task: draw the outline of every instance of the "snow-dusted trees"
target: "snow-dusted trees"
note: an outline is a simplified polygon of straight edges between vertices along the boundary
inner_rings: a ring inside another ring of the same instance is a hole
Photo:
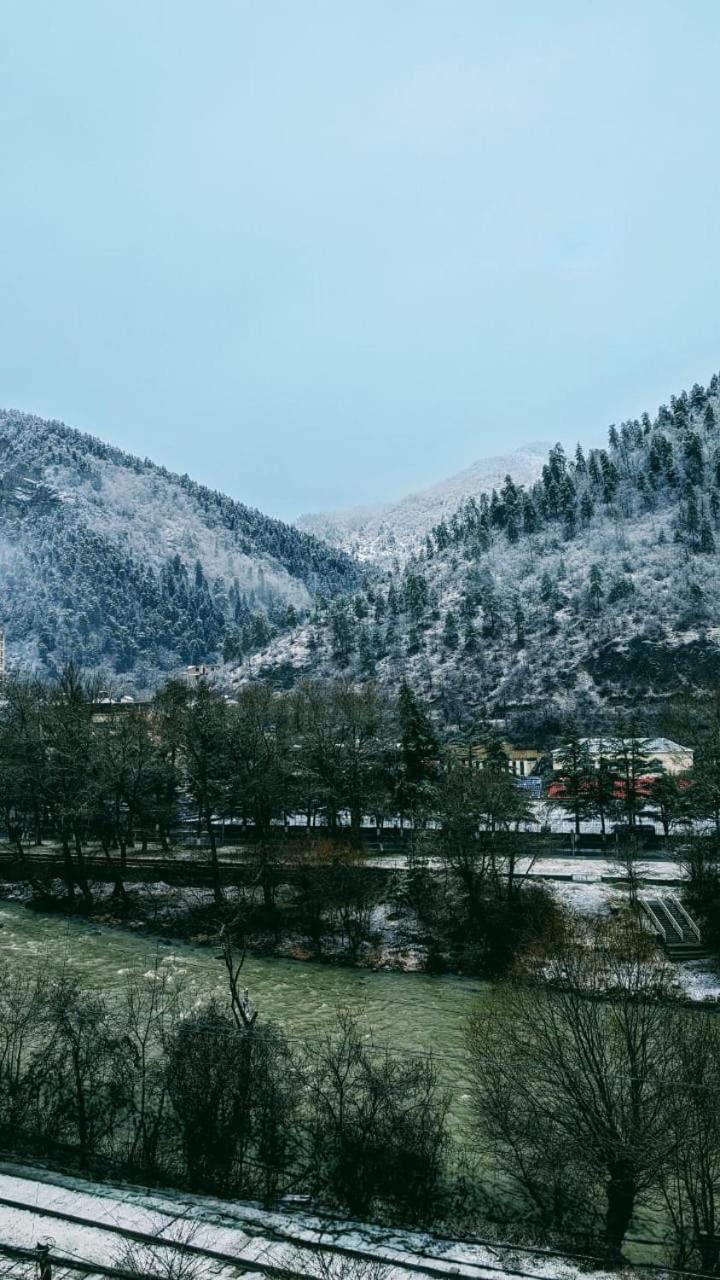
[[[177,665],[211,660],[222,651],[232,661],[265,644],[271,635],[294,625],[309,596],[322,589],[331,595],[348,591],[361,581],[357,565],[340,550],[192,482],[62,426],[18,413],[0,413],[4,454],[0,496],[5,571],[0,587],[0,614],[10,638],[36,660],[43,671],[57,672],[68,654],[109,676],[122,673],[131,684],[147,687]]]

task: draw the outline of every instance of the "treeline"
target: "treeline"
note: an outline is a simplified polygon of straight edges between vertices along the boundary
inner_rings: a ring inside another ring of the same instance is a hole
[[[500,735],[487,721],[477,725],[471,740],[482,745],[482,769],[468,746],[441,742],[427,710],[406,682],[393,700],[373,684],[308,683],[281,694],[262,684],[243,686],[231,698],[206,682],[166,684],[148,707],[99,702],[97,685],[70,665],[52,683],[9,681],[0,713],[0,813],[9,839],[38,889],[32,849],[46,839],[59,843],[67,906],[91,909],[96,894],[86,864],[89,851],[102,853],[117,906],[127,902],[127,851],[154,843],[169,852],[178,832],[203,836],[215,908],[225,905],[227,869],[222,867],[218,846],[227,825],[250,851],[234,885],[248,887],[248,914],[258,934],[292,928],[321,950],[324,936],[335,933],[354,954],[369,938],[382,891],[378,874],[359,855],[363,821],[403,823],[409,870],[394,892],[398,917],[414,920],[427,948],[431,965],[459,967],[471,972],[503,972],[524,942],[555,928],[552,901],[527,881],[531,865],[525,830],[538,820],[528,793],[516,786]],[[683,727],[696,750],[694,769],[671,777],[649,755],[643,738],[629,729],[607,739],[607,751],[594,760],[575,730],[569,729],[550,778],[549,799],[571,813],[577,830],[591,818],[621,826],[637,857],[642,855],[642,818],[647,809],[678,835],[690,868],[687,892],[712,944],[720,943],[720,701],[688,706]],[[290,843],[284,834],[288,819],[302,814],[306,836]]]
[[[232,533],[239,549],[251,555],[266,554],[283,564],[290,572],[312,586],[323,585],[329,590],[345,590],[358,580],[359,572],[356,564],[345,553],[282,521],[275,519],[196,482],[186,475],[177,475],[147,458],[141,459],[88,434],[75,430],[56,420],[46,420],[20,412],[0,411],[3,462],[36,479],[40,479],[48,468],[66,468],[101,489],[104,475],[96,466],[99,462],[141,475],[156,477],[180,488],[189,495],[210,526],[224,528]]]
[[[99,842],[109,857],[117,850],[121,870],[128,847],[157,839],[164,849],[182,819],[208,838],[212,865],[216,871],[218,830],[226,819],[250,826],[257,845],[273,843],[275,823],[294,813],[304,813],[309,827],[320,821],[328,834],[340,836],[349,817],[348,837],[358,839],[363,815],[425,815],[434,804],[439,744],[429,718],[406,685],[394,702],[372,686],[357,689],[349,683],[307,684],[289,694],[277,694],[267,685],[245,686],[230,698],[202,679],[192,688],[184,681],[169,681],[147,706],[102,702],[98,684],[70,663],[53,682],[7,681],[0,718],[0,801],[7,831],[22,858],[27,842],[39,843],[47,834],[59,838],[65,855],[68,894],[88,891],[83,871],[83,848],[90,841]]]
[[[468,1027],[466,1052],[454,1066],[471,1085],[452,1124],[448,1123],[449,1101],[437,1060],[377,1047],[361,1022],[341,1010],[331,1031],[296,1041],[236,997],[240,970],[230,956],[230,997],[187,1008],[161,966],[107,998],[88,992],[70,977],[2,975],[0,986],[0,1137],[5,1150],[161,1184],[184,1185],[194,1192],[275,1202],[283,1194],[306,1194],[353,1215],[515,1236],[618,1262],[640,1211],[652,1210],[665,1226],[652,1258],[709,1275],[720,1274],[720,1232],[716,1215],[720,1164],[720,1113],[716,1101],[720,1048],[720,1021],[711,1010],[692,1009],[675,1000],[668,970],[645,935],[624,919],[616,924],[567,928],[551,954],[533,952],[518,979],[483,995]]]
[[[675,539],[693,553],[711,553],[715,548],[715,533],[720,523],[720,446],[717,439],[719,378],[714,374],[706,390],[699,383],[661,407],[653,420],[649,414],[609,427],[608,449],[589,449],[587,456],[580,445],[569,460],[560,444],[551,450],[540,481],[525,490],[507,477],[503,489],[469,500],[450,520],[439,523],[428,539],[426,550],[429,557],[453,545],[466,544],[480,554],[488,550],[495,535],[501,532],[511,545],[551,524],[560,526],[567,541],[589,524],[598,509],[618,509],[623,517],[656,510],[667,497],[680,503],[675,523]]]
[[[699,747],[697,765],[679,773],[668,773],[660,760],[652,756],[648,739],[626,730],[596,741],[594,752],[588,739],[583,738],[571,727],[562,745],[554,755],[554,773],[548,787],[548,798],[569,814],[573,821],[576,835],[580,835],[583,822],[599,821],[602,837],[606,836],[610,822],[623,825],[631,837],[642,824],[642,817],[647,812],[660,820],[665,836],[678,827],[690,828],[700,819],[712,819],[720,834],[719,779],[717,753],[706,739]]]
[[[85,668],[129,677],[134,688],[155,687],[166,672],[179,666],[219,660],[236,660],[265,646],[272,637],[296,625],[300,614],[258,570],[255,586],[242,590],[237,580],[208,576],[199,559],[189,568],[177,552],[158,565],[144,561],[116,541],[77,521],[74,509],[48,502],[41,490],[32,489],[26,501],[19,502],[14,490],[5,498],[0,493],[0,521],[11,566],[2,583],[2,614],[4,625],[14,647],[33,639],[38,663],[45,672],[59,672],[68,653],[76,654]]]
[[[169,852],[177,829],[204,836],[215,909],[225,907],[227,868],[220,868],[219,844],[224,823],[247,831],[248,854],[233,883],[246,889],[248,927],[274,934],[292,925],[319,950],[325,933],[336,931],[353,953],[372,933],[372,914],[380,899],[379,873],[358,856],[363,818],[402,820],[412,867],[396,891],[399,916],[416,919],[435,966],[449,962],[474,971],[504,968],[523,938],[544,928],[551,914],[549,900],[527,885],[527,868],[520,872],[524,825],[532,819],[527,795],[516,787],[498,733],[485,725],[485,769],[468,769],[464,753],[441,745],[426,709],[405,683],[394,700],[373,685],[355,686],[346,681],[304,685],[281,695],[261,683],[245,687],[229,698],[207,683],[170,682],[147,708],[98,703],[96,685],[71,666],[50,684],[8,682],[0,718],[0,813],[28,880],[45,897],[31,852],[44,839],[60,843],[67,908],[90,910],[95,892],[87,866],[88,851],[102,851],[118,908],[127,902],[127,850],[155,842]],[[289,815],[305,815],[306,839],[288,844],[283,831]],[[290,877],[293,888],[292,912],[277,896]],[[427,855],[441,858],[448,874],[439,877]]]

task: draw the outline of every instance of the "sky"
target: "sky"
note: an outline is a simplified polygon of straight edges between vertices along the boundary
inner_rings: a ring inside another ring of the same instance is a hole
[[[0,404],[60,419],[282,517],[398,498],[485,457],[540,439],[602,444],[609,423],[640,413],[720,368],[720,205],[719,124],[720,7],[715,0],[542,0],[61,0],[5,0],[0,9]]]

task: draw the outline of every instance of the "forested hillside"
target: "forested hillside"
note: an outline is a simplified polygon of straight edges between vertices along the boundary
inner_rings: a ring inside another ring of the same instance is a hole
[[[587,725],[601,708],[641,706],[646,714],[682,687],[704,687],[720,680],[720,413],[718,376],[706,388],[696,385],[650,415],[610,427],[606,446],[568,456],[559,445],[551,449],[538,482],[525,487],[508,478],[500,489],[471,498],[427,535],[422,551],[396,572],[379,573],[351,598],[329,602],[291,637],[274,642],[253,668],[289,682],[302,671],[346,672],[393,682],[403,673],[442,710],[448,722],[468,726],[480,706],[530,724],[579,712]]]
[[[109,680],[131,688],[152,688],[163,673],[185,663],[237,658],[299,622],[319,590],[329,597],[357,586],[360,574],[348,556],[283,523],[144,460],[139,459],[65,426],[12,411],[0,411],[0,622],[6,629],[9,661],[26,668],[53,671],[69,656],[107,674]]]
[[[349,511],[301,516],[296,523],[299,528],[349,552],[365,562],[371,561],[385,568],[391,567],[395,559],[402,563],[419,549],[427,535],[442,518],[453,515],[467,498],[502,484],[508,473],[516,484],[532,484],[540,475],[549,446],[535,443],[504,455],[480,459],[470,467],[422,491],[410,494],[397,502],[373,508],[360,508]]]

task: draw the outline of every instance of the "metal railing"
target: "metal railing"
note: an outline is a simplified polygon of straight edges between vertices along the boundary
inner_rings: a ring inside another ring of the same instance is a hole
[[[681,925],[670,910],[664,897],[657,900],[664,914],[670,922],[671,925],[681,942],[684,941],[684,931]]]
[[[681,901],[675,894],[671,894],[670,897],[674,907],[679,913],[684,921],[694,934],[697,940],[701,941],[701,933],[699,927],[689,914]]]
[[[645,899],[640,899],[642,907],[648,916],[656,932],[662,937],[664,942],[667,938],[667,934],[666,930],[648,901]]]

